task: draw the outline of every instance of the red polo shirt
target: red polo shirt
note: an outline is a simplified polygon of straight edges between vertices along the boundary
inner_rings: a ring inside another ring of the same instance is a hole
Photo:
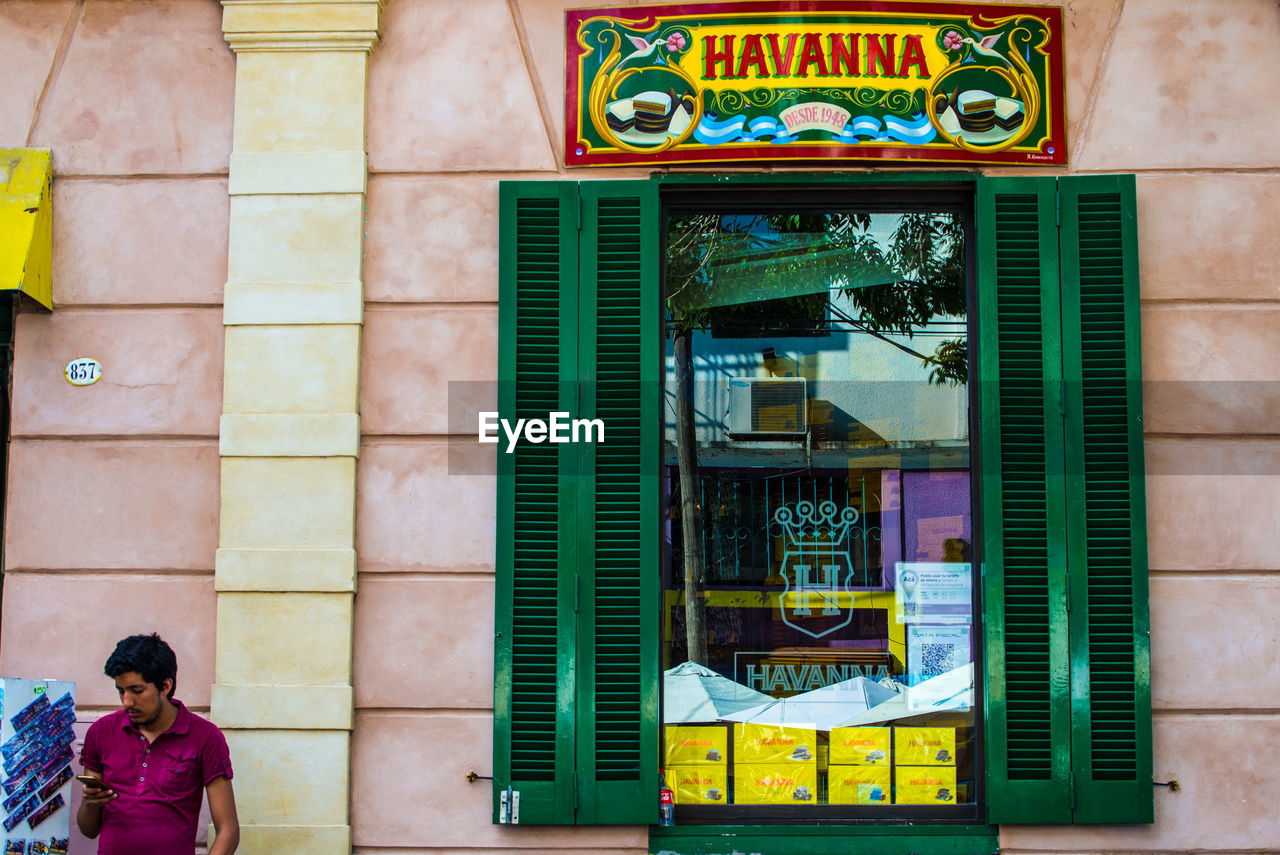
[[[117,793],[118,798],[104,806],[98,855],[192,855],[205,785],[220,777],[233,778],[227,743],[221,731],[210,722],[188,711],[179,701],[173,700],[178,714],[172,726],[150,743],[122,709],[103,717],[89,726],[80,760],[87,771],[100,772],[106,785]]]

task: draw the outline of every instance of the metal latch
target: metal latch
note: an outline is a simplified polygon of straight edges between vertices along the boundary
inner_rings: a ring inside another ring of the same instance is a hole
[[[509,786],[500,794],[500,801],[499,824],[519,824],[519,807],[520,793]]]

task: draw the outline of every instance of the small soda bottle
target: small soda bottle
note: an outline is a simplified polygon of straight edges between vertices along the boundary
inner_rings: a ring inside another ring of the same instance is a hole
[[[667,785],[662,770],[660,770],[660,826],[674,826],[674,793]]]

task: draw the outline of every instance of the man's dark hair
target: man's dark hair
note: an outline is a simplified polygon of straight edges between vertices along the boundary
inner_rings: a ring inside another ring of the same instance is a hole
[[[105,675],[114,678],[125,673],[138,672],[144,680],[161,688],[165,678],[173,681],[167,697],[171,699],[176,688],[176,675],[177,667],[176,656],[171,647],[156,634],[134,635],[120,641],[105,664]]]

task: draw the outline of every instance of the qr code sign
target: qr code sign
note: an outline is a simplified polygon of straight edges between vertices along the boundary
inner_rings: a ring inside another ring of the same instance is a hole
[[[957,661],[958,647],[950,643],[923,643],[921,647],[921,676],[932,676],[939,675],[959,667],[962,663]]]

